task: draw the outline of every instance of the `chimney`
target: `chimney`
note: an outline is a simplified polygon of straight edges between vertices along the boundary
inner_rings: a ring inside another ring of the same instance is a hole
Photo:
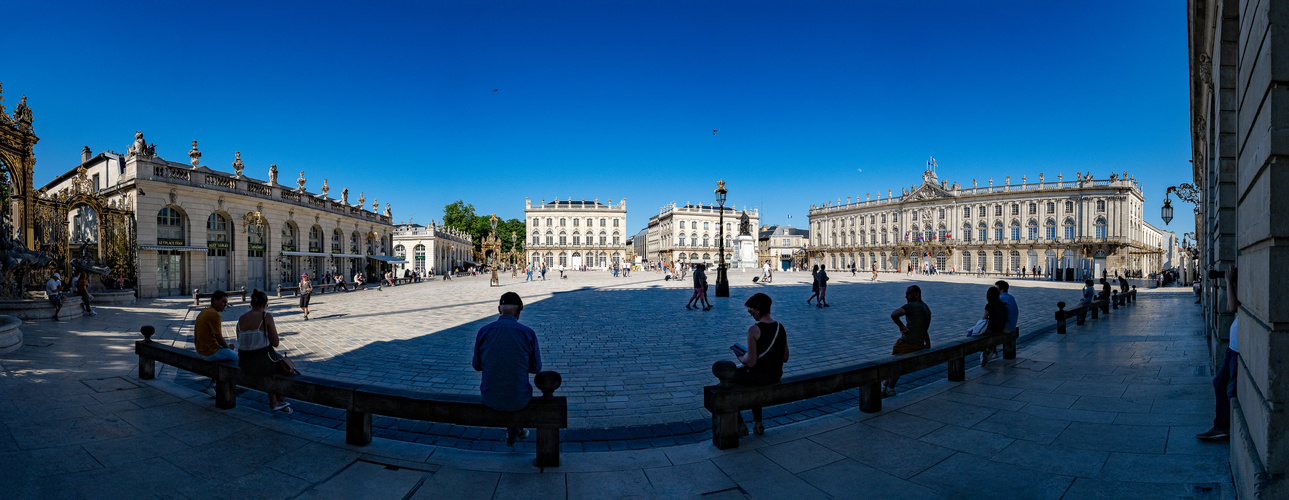
[[[92,156],[91,150],[88,146],[84,146],[81,155],[82,163],[88,162]]]

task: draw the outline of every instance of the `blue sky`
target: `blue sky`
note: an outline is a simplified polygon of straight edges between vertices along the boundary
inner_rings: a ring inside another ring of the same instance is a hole
[[[929,156],[939,160],[939,178],[963,183],[1057,174],[1126,172],[1145,182],[1146,220],[1163,228],[1158,211],[1166,186],[1190,181],[1185,5],[1177,1],[1091,2],[301,2],[50,2],[9,4],[0,43],[9,50],[1,77],[9,110],[24,93],[36,116],[37,185],[78,164],[81,147],[124,152],[139,129],[163,158],[184,163],[191,140],[199,140],[203,164],[226,171],[239,150],[250,174],[264,179],[272,162],[291,180],[303,169],[314,192],[326,177],[335,194],[343,187],[393,205],[395,219],[427,222],[458,197],[505,218],[523,217],[523,198],[627,199],[632,231],[670,202],[712,203],[716,180],[726,179],[730,205],[762,207],[763,222],[805,226],[808,205],[917,183]],[[1186,205],[1168,229],[1184,230]]]

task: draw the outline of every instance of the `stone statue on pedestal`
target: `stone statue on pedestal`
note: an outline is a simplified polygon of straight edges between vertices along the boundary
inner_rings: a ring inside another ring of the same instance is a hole
[[[272,184],[277,184],[278,172],[276,164],[271,164],[269,174],[269,182],[272,186]]]
[[[235,159],[232,163],[232,167],[235,173],[235,177],[239,179],[243,177],[243,171],[245,166],[243,162],[240,158],[240,151],[235,152]]]
[[[192,143],[192,148],[187,155],[190,157],[190,162],[194,168],[199,165],[200,157],[202,156],[201,152],[197,148],[197,142],[195,139]]]
[[[751,228],[750,222],[750,218],[745,211],[740,218],[739,229],[739,236],[750,236]]]
[[[343,188],[341,194],[343,203],[348,204],[348,195],[349,193],[347,188]]]
[[[330,188],[328,184],[328,182],[326,178],[324,178],[323,186],[319,189],[325,198],[329,192]]]

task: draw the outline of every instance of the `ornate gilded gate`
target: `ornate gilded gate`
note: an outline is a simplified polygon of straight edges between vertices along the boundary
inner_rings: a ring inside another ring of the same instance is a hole
[[[35,232],[32,248],[43,251],[53,259],[53,267],[40,270],[35,276],[37,284],[48,279],[53,272],[62,272],[66,281],[73,271],[73,259],[87,264],[100,263],[110,267],[112,274],[122,277],[129,283],[135,283],[137,275],[137,238],[134,214],[129,208],[128,193],[119,199],[110,199],[96,193],[84,167],[79,167],[76,175],[72,178],[70,187],[54,193],[38,192],[35,198],[33,220]],[[89,209],[94,215],[92,224],[84,228],[93,238],[93,247],[87,242],[80,248],[72,248],[70,228],[73,224],[68,215],[77,209]]]

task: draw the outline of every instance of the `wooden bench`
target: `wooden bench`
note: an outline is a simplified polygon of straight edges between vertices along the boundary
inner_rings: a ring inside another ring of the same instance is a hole
[[[714,374],[721,382],[717,385],[704,387],[704,407],[713,415],[713,442],[720,450],[738,447],[740,434],[738,413],[743,410],[779,405],[859,388],[859,408],[868,414],[881,411],[881,381],[947,363],[949,381],[961,381],[965,379],[966,356],[1002,344],[1004,359],[1015,359],[1018,332],[974,337],[927,350],[865,362],[850,366],[814,373],[784,377],[779,384],[753,387],[737,385],[731,382],[737,369],[735,363],[727,360],[717,361],[712,368]]]
[[[213,292],[199,293],[198,289],[194,289],[192,294],[194,306],[201,306],[201,299],[209,299],[213,296]],[[243,287],[239,290],[228,290],[224,291],[229,297],[233,297],[239,295],[241,296],[242,302],[246,302],[248,293],[245,287]]]
[[[1099,319],[1099,311],[1108,313],[1111,308],[1117,309],[1121,306],[1125,307],[1130,303],[1135,303],[1137,292],[1135,286],[1129,292],[1121,294],[1112,289],[1111,297],[1097,300],[1089,304],[1081,303],[1072,309],[1066,310],[1066,303],[1062,301],[1057,303],[1058,309],[1055,313],[1056,327],[1057,334],[1067,334],[1067,318],[1075,317],[1076,325],[1085,325],[1086,315],[1090,311],[1093,319]]]
[[[346,410],[346,443],[364,447],[372,441],[372,414],[397,418],[484,427],[519,427],[536,428],[536,458],[533,464],[539,467],[559,467],[560,429],[567,428],[567,397],[552,395],[563,381],[557,372],[543,370],[533,380],[543,395],[532,399],[525,408],[514,412],[504,412],[485,407],[480,396],[437,394],[353,383],[305,375],[287,376],[282,375],[254,376],[243,374],[235,361],[207,361],[193,351],[165,345],[149,340],[156,330],[150,326],[140,329],[146,340],[135,342],[135,350],[139,358],[139,378],[155,379],[157,361],[215,380],[216,408],[227,409],[236,407],[236,386],[241,386],[298,400]]]

